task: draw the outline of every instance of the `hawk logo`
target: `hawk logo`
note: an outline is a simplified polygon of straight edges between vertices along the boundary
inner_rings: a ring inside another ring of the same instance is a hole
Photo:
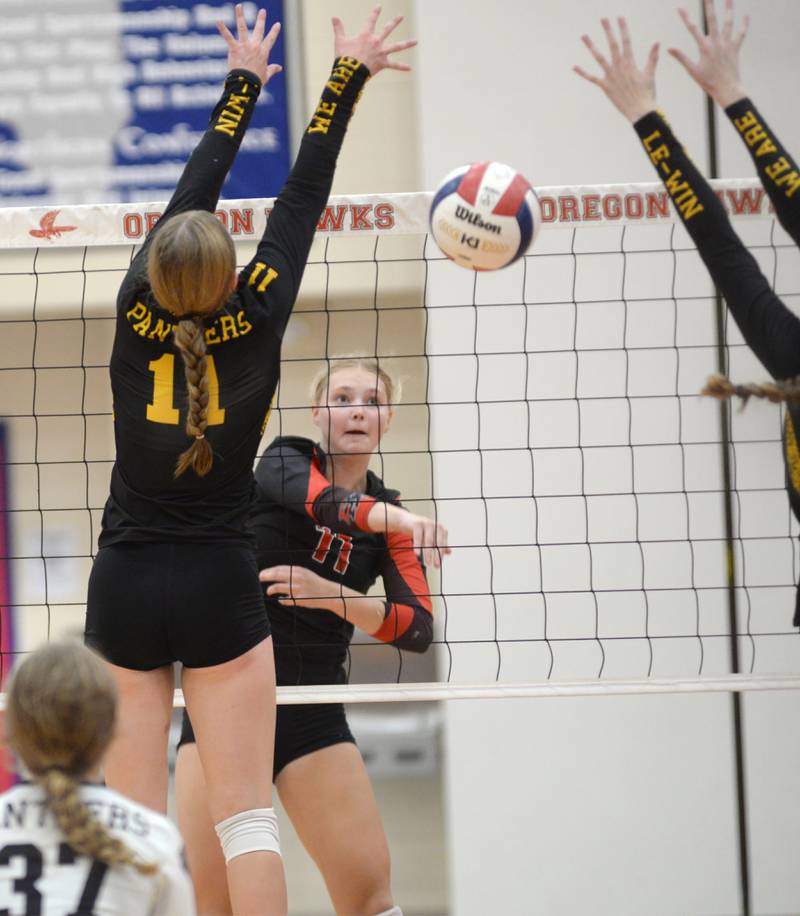
[[[40,228],[30,230],[29,234],[37,238],[48,239],[56,238],[60,237],[62,233],[76,230],[77,226],[56,226],[55,222],[60,210],[53,210],[46,213],[40,221]]]

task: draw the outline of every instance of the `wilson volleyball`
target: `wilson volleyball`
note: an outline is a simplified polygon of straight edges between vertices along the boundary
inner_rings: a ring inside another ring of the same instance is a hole
[[[538,198],[527,180],[513,168],[498,162],[483,162],[460,167],[445,176],[434,195],[430,212],[430,226],[435,241],[445,255],[461,266],[482,271],[499,269],[512,263],[525,253],[537,235],[542,220]]]

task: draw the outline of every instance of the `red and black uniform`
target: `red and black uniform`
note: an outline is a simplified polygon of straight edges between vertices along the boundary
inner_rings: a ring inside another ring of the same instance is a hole
[[[663,182],[683,222],[749,346],[774,378],[784,379],[800,375],[800,319],[776,296],[752,255],[737,236],[719,199],[687,155],[661,114],[654,111],[637,121],[634,127]],[[780,222],[799,246],[800,242],[800,174],[795,163],[769,129],[748,98],[727,107],[726,112],[748,147]],[[788,404],[783,438],[787,488],[793,513],[800,521],[800,450],[796,431],[800,428],[800,405]],[[799,590],[793,624],[800,626],[800,594]]]
[[[246,523],[254,492],[253,463],[279,378],[281,342],[300,284],[316,226],[329,194],[339,151],[368,70],[356,60],[340,57],[335,63],[316,112],[303,138],[295,165],[274,205],[265,233],[226,305],[204,321],[210,386],[209,418],[205,435],[214,450],[214,466],[205,478],[190,471],[173,480],[176,458],[191,443],[185,433],[187,400],[183,361],[172,340],[177,318],[156,303],[146,275],[147,250],[155,233],[174,215],[198,208],[212,213],[249,121],[260,89],[259,79],[247,71],[232,70],[203,137],[189,159],[171,201],[132,264],[120,288],[110,370],[115,420],[116,459],[89,588],[86,639],[111,661],[128,668],[153,669],[178,659],[191,666],[218,664],[243,653],[270,634]]]
[[[365,594],[379,577],[383,580],[385,599],[384,623],[373,637],[409,651],[422,652],[429,648],[433,633],[432,607],[424,568],[408,535],[369,532],[365,519],[375,502],[399,503],[397,492],[386,488],[377,476],[368,471],[366,492],[361,494],[342,489],[329,479],[327,457],[319,446],[301,437],[284,437],[274,440],[256,466],[258,494],[251,521],[260,569],[281,565],[302,566],[331,581]],[[338,684],[346,682],[345,661],[355,626],[331,611],[281,605],[274,597],[265,599],[272,629],[278,685]],[[290,761],[310,752],[343,741],[353,741],[341,705],[323,704],[296,706],[278,706],[274,775]],[[190,725],[185,717],[182,743],[193,740]]]

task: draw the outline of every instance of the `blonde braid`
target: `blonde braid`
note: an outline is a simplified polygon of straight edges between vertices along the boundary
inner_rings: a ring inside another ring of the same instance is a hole
[[[714,397],[721,400],[738,397],[742,400],[742,410],[746,405],[751,397],[766,399],[773,403],[792,403],[800,401],[800,376],[793,378],[760,384],[754,383],[743,385],[733,383],[723,375],[716,374],[709,377],[705,387],[701,390],[702,395]]]
[[[144,875],[155,875],[159,870],[158,866],[141,860],[119,839],[113,836],[80,799],[78,782],[63,770],[52,768],[34,776],[45,792],[48,805],[71,848],[78,854],[99,860],[110,866],[119,865],[129,865]]]
[[[180,320],[174,333],[175,344],[181,354],[184,364],[188,398],[188,412],[186,424],[186,434],[195,440],[178,458],[174,474],[175,479],[179,477],[191,466],[199,477],[205,476],[210,471],[213,461],[213,452],[204,435],[207,425],[209,397],[208,362],[206,356],[207,351],[203,324],[198,318]]]

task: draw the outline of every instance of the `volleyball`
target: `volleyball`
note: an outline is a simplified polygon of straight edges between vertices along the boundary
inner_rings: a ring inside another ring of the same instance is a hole
[[[535,239],[541,224],[541,211],[536,193],[524,176],[510,166],[497,162],[482,162],[459,167],[447,174],[435,191],[430,211],[430,225],[435,242],[446,256],[463,267],[481,271],[500,269],[512,263],[524,254]]]

